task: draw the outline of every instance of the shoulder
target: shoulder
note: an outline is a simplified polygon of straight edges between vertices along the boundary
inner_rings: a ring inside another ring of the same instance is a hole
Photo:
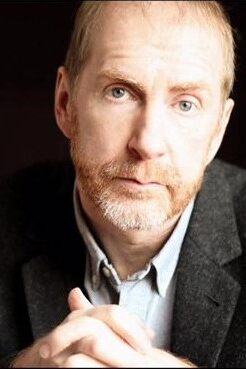
[[[242,193],[246,191],[246,170],[236,165],[228,163],[221,160],[217,159],[212,162],[208,168],[205,177],[205,182],[207,177],[210,182],[214,183],[217,191],[219,186],[229,186],[230,192],[233,198],[237,198]]]
[[[217,197],[221,197],[221,203],[225,202],[230,200],[232,207],[231,211],[234,212],[240,237],[245,239],[246,243],[246,170],[238,166],[216,159],[209,167],[205,176],[205,182],[207,183],[210,190]],[[224,198],[226,193],[227,199]]]
[[[230,182],[232,184],[238,184],[246,182],[246,169],[242,168],[237,165],[230,163],[224,161],[219,159],[215,159],[217,160],[214,160],[214,164],[217,169],[217,170],[222,171]]]
[[[214,176],[216,176],[221,186],[225,185],[229,187],[231,195],[235,202],[242,201],[244,198],[246,201],[246,169],[240,167],[236,165],[228,163],[224,161],[216,159],[213,163],[211,168]]]

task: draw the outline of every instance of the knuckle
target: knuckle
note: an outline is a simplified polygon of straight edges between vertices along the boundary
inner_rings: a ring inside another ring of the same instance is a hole
[[[50,345],[56,347],[60,346],[65,342],[65,338],[61,333],[59,327],[56,327],[50,334],[48,340]]]
[[[105,323],[99,319],[91,317],[84,317],[84,326],[88,328],[87,329],[88,335],[90,331],[93,337],[94,333],[95,331],[98,336],[98,334],[102,334],[105,331],[106,327]]]
[[[104,341],[105,341],[102,337],[94,336],[91,335],[83,340],[82,344],[83,346],[83,352],[95,358],[100,357],[104,350]]]

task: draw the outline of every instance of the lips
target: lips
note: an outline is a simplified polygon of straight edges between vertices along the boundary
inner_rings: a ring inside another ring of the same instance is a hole
[[[123,177],[119,177],[120,181],[121,180],[129,181],[140,185],[161,185],[161,183],[155,181],[136,178],[129,178]]]

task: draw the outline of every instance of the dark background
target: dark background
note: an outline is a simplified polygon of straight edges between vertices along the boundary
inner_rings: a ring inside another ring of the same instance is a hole
[[[45,160],[62,159],[68,157],[68,145],[66,140],[62,135],[56,125],[53,110],[54,89],[57,67],[63,63],[73,24],[74,15],[80,2],[76,1],[44,1],[0,1],[0,175],[9,173],[38,161]],[[237,79],[233,96],[236,101],[236,105],[218,156],[230,162],[246,168],[246,73],[246,0],[239,1],[224,1],[231,17],[232,23],[238,34],[238,56]]]

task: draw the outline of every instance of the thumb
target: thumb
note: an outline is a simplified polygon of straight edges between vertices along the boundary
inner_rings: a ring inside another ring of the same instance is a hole
[[[71,290],[68,296],[68,304],[71,311],[83,309],[84,310],[86,310],[92,307],[94,307],[93,306],[85,296],[82,292],[80,288],[76,287]]]

